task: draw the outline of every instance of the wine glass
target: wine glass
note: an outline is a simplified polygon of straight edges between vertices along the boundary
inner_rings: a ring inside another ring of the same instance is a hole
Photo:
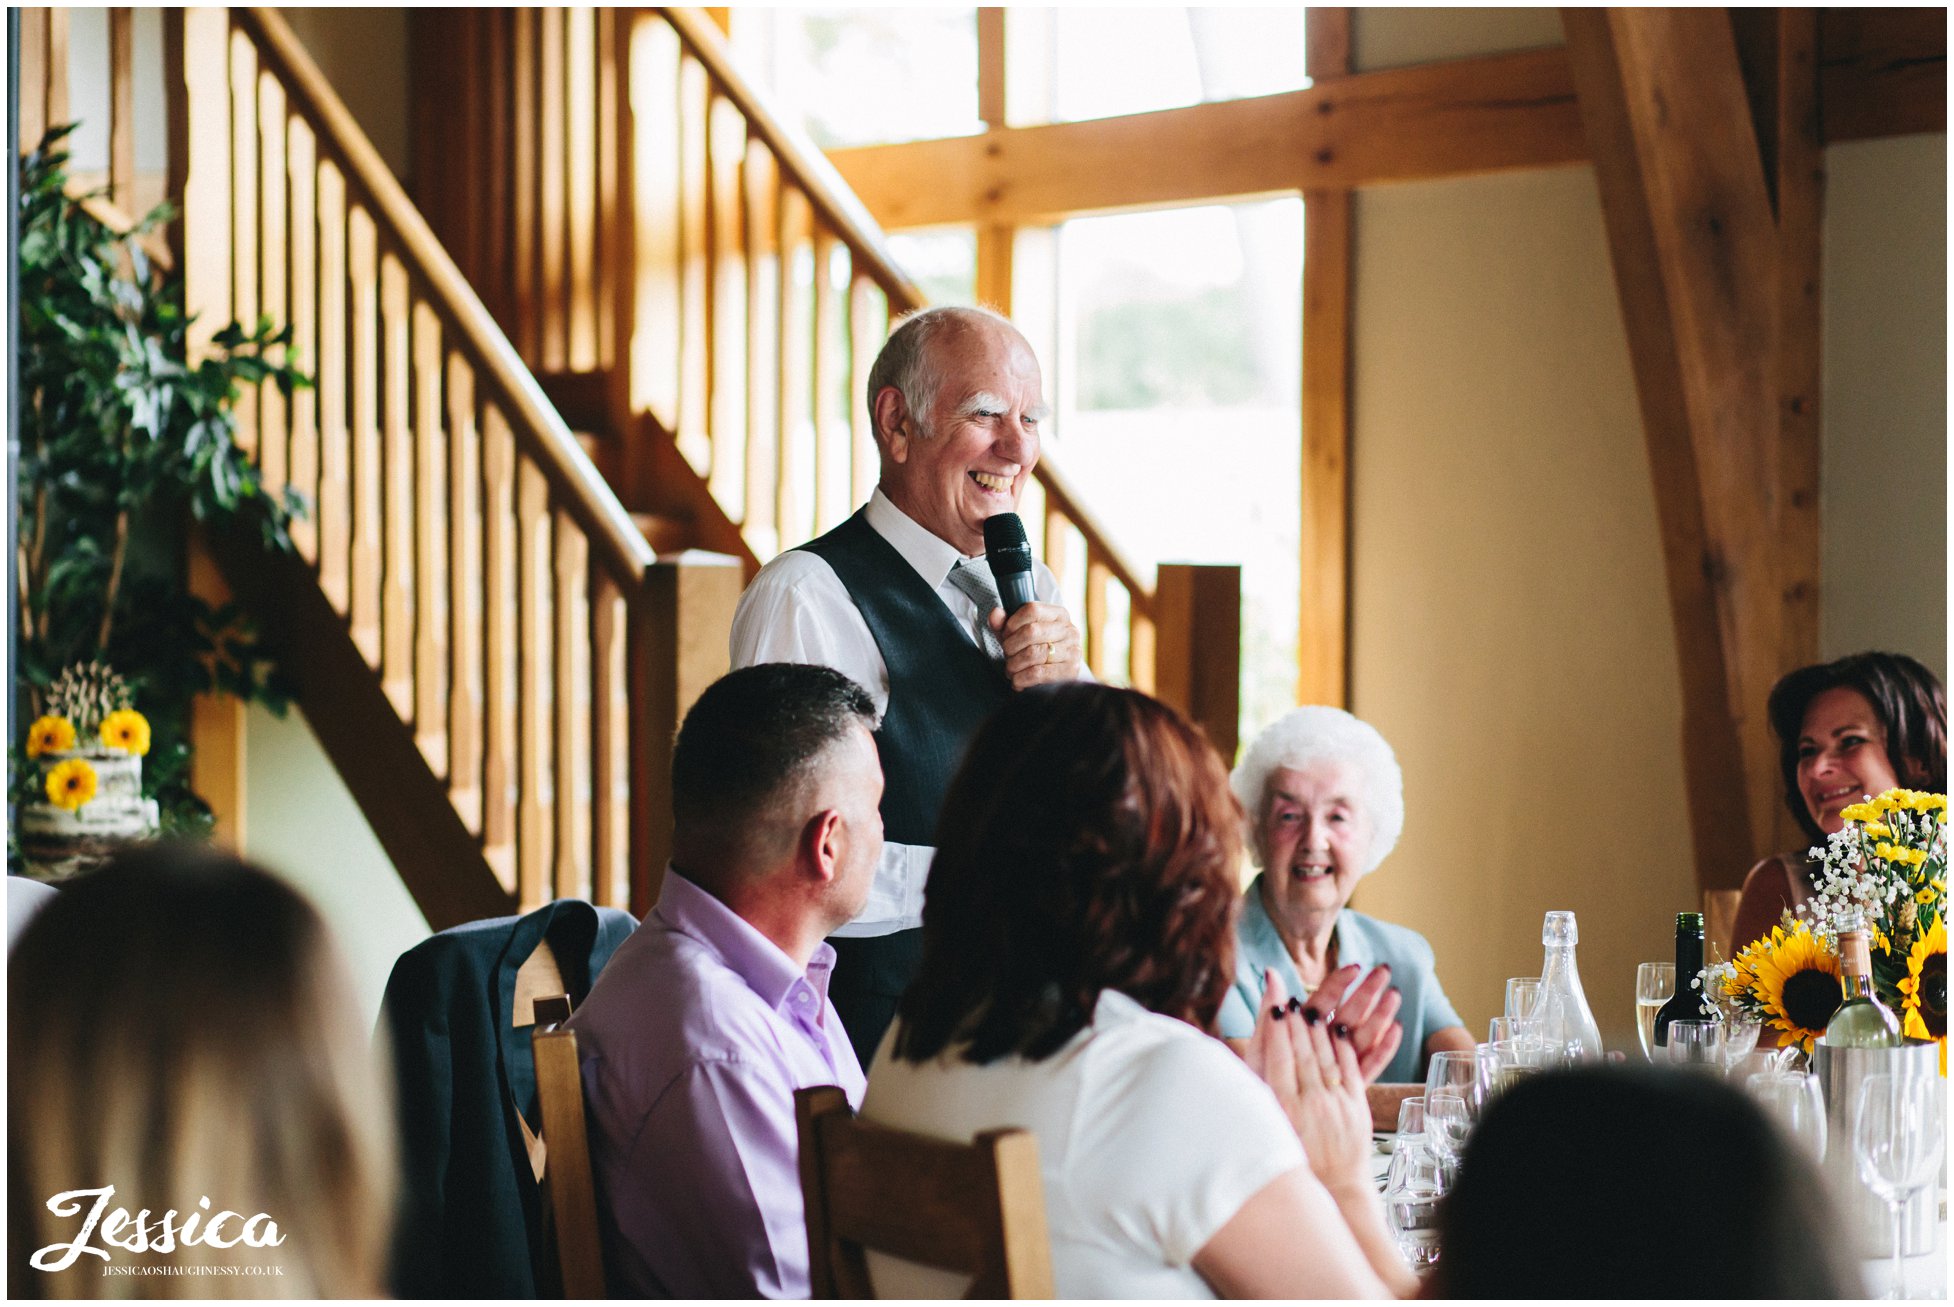
[[[1753,1014],[1719,1005],[1723,1018],[1724,1035],[1723,1056],[1726,1075],[1738,1068],[1755,1049],[1761,1034],[1761,1021]]]
[[[1898,1077],[1885,1072],[1870,1074],[1860,1085],[1853,1104],[1852,1143],[1860,1179],[1886,1202],[1893,1218],[1893,1288],[1885,1297],[1905,1298],[1902,1240],[1904,1206],[1913,1194],[1932,1181],[1941,1162],[1943,1130],[1940,1113],[1940,1081],[1933,1077]]]
[[[1636,1005],[1638,1033],[1645,1059],[1654,1063],[1653,1031],[1656,1015],[1663,1004],[1675,994],[1675,968],[1673,962],[1645,962],[1638,965],[1636,979]]]
[[[1521,1079],[1540,1070],[1544,1060],[1545,1043],[1538,1035],[1528,1034],[1497,1041],[1491,1045],[1493,1051],[1496,1070],[1496,1083],[1500,1093],[1510,1089]]]
[[[1713,1071],[1721,1075],[1724,1065],[1724,1030],[1721,1022],[1716,1020],[1691,1020],[1677,1019],[1668,1026],[1665,1050],[1668,1064]]]
[[[1751,1075],[1745,1082],[1746,1089],[1783,1128],[1808,1152],[1814,1162],[1822,1162],[1827,1145],[1827,1125],[1821,1089],[1816,1077],[1805,1072],[1766,1070]]]
[[[1429,1268],[1438,1258],[1436,1210],[1448,1187],[1447,1164],[1433,1149],[1425,1125],[1424,1098],[1414,1097],[1401,1101],[1398,1138],[1386,1178],[1384,1202],[1388,1222],[1402,1258],[1414,1272]]]
[[[1535,1011],[1540,996],[1541,982],[1539,976],[1512,977],[1506,981],[1503,1014],[1511,1029],[1532,1031],[1535,1020]]]
[[[1426,1136],[1432,1148],[1448,1166],[1456,1163],[1494,1075],[1491,1052],[1482,1045],[1468,1051],[1445,1050],[1433,1055],[1428,1066],[1425,1100]]]

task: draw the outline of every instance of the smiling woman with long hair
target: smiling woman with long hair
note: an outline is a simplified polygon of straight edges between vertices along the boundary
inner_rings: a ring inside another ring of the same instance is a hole
[[[1408,1288],[1369,1179],[1370,1125],[1356,1051],[1367,1037],[1269,991],[1247,1064],[1206,1033],[1232,981],[1240,815],[1213,747],[1173,710],[1135,691],[1073,683],[1016,694],[980,731],[947,795],[923,910],[923,962],[870,1072],[863,1119],[952,1140],[1002,1126],[1027,1126],[1037,1136],[1057,1293],[1061,1297],[1309,1296],[1370,1297]],[[871,1272],[885,1297],[961,1293],[954,1276],[871,1258]]]
[[[9,1292],[15,1297],[372,1297],[381,1290],[393,1202],[392,1109],[346,972],[315,909],[275,878],[220,851],[162,843],[128,853],[64,888],[23,933],[9,961]]]

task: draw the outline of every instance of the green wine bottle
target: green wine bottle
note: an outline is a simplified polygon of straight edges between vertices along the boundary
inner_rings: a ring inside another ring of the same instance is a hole
[[[1900,1024],[1892,1010],[1878,999],[1872,986],[1869,942],[1869,933],[1862,922],[1854,920],[1839,935],[1843,1001],[1826,1027],[1822,1042],[1833,1048],[1898,1048],[1903,1043]]]

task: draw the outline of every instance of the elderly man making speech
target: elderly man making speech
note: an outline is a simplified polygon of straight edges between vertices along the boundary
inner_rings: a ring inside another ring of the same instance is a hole
[[[740,601],[730,636],[733,667],[783,661],[829,665],[866,688],[880,716],[875,738],[887,783],[881,807],[887,841],[866,908],[831,937],[837,957],[830,995],[862,1063],[868,1064],[920,959],[921,908],[941,799],[967,745],[984,719],[1014,691],[1082,676],[1081,638],[1043,564],[1035,567],[1035,598],[1005,618],[984,554],[986,518],[1015,510],[1039,456],[1044,405],[1039,366],[1028,344],[1007,319],[982,308],[937,308],[910,315],[893,332],[871,369],[866,396],[880,459],[880,482],[866,506],[839,527],[764,566]]]

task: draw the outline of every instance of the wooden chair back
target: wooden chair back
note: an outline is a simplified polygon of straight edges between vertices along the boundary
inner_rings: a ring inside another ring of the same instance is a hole
[[[546,1241],[555,1254],[555,1287],[565,1299],[600,1299],[607,1296],[594,1181],[587,1136],[584,1101],[576,1034],[557,1025],[570,1014],[567,997],[540,997],[534,1002],[538,1022],[532,1034],[538,1097],[542,1120],[543,1169],[538,1177],[543,1191]],[[539,1275],[539,1290],[549,1278]]]
[[[874,1297],[865,1254],[870,1249],[941,1269],[971,1274],[976,1278],[966,1296],[973,1299],[1052,1298],[1054,1285],[1035,1135],[1021,1128],[986,1132],[966,1146],[858,1121],[839,1087],[800,1089],[795,1095],[802,1181],[809,1238],[812,1297],[825,1299]]]
[[[1705,890],[1703,894],[1703,909],[1706,945],[1715,945],[1717,960],[1731,961],[1738,905],[1741,898],[1741,890]],[[1683,978],[1679,978],[1678,984],[1687,983]],[[1706,952],[1706,963],[1711,959]]]

